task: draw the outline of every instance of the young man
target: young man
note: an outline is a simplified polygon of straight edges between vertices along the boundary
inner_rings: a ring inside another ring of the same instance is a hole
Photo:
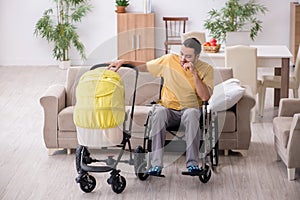
[[[109,67],[115,66],[117,71],[122,64],[132,64],[138,67],[142,71],[148,71],[155,76],[163,77],[164,81],[163,87],[161,93],[161,99],[159,105],[155,107],[152,118],[152,128],[150,134],[152,138],[151,167],[147,173],[150,175],[160,176],[163,166],[163,151],[166,135],[166,127],[182,124],[185,128],[185,133],[187,146],[186,151],[186,165],[189,172],[200,172],[201,169],[198,167],[199,159],[200,133],[199,124],[199,119],[201,115],[201,111],[202,101],[208,101],[212,93],[213,87],[213,68],[208,64],[200,60],[201,44],[196,38],[188,38],[182,44],[180,55],[172,54],[168,54],[154,60],[146,62],[119,60],[111,63]]]

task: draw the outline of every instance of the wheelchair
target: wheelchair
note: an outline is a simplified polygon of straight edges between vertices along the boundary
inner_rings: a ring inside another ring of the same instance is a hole
[[[218,165],[219,159],[218,126],[218,117],[216,112],[209,110],[207,101],[206,100],[201,108],[202,112],[200,119],[200,135],[201,133],[200,147],[199,149],[201,157],[202,167],[203,170],[199,173],[192,173],[188,171],[183,171],[182,175],[198,176],[200,181],[203,183],[206,183],[210,180],[212,172]],[[152,108],[149,112],[146,120],[144,126],[145,127],[144,131],[143,146],[137,146],[134,150],[134,166],[135,174],[140,180],[145,181],[150,175],[146,173],[151,166],[150,162],[151,158],[150,156],[151,148],[151,137],[150,133],[151,127],[151,118],[156,104],[153,100],[152,104]],[[173,141],[184,141],[184,135],[180,134],[185,131],[178,125],[174,127],[167,127],[167,132],[173,135],[175,140],[165,140],[165,146]],[[159,176],[164,177],[164,174]]]

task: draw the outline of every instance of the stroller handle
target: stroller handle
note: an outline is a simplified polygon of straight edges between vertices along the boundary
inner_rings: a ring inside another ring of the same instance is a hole
[[[93,65],[90,69],[91,70],[101,67],[106,67],[110,64],[108,63],[100,63],[102,64],[97,64]],[[138,72],[138,70],[136,66],[129,64],[123,64],[122,67],[127,67],[135,70],[136,72],[137,74]]]

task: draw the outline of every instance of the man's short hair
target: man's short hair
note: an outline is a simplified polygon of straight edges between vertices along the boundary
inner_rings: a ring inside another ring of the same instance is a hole
[[[196,55],[201,53],[201,43],[195,38],[190,38],[186,39],[183,43],[184,46],[189,48],[193,48]]]

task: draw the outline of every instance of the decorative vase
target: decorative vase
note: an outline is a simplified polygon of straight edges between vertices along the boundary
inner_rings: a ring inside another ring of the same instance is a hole
[[[69,60],[65,61],[60,61],[59,66],[59,68],[64,70],[70,68],[71,64],[71,61]]]
[[[114,11],[117,13],[126,13],[126,6],[116,6],[117,10]]]

